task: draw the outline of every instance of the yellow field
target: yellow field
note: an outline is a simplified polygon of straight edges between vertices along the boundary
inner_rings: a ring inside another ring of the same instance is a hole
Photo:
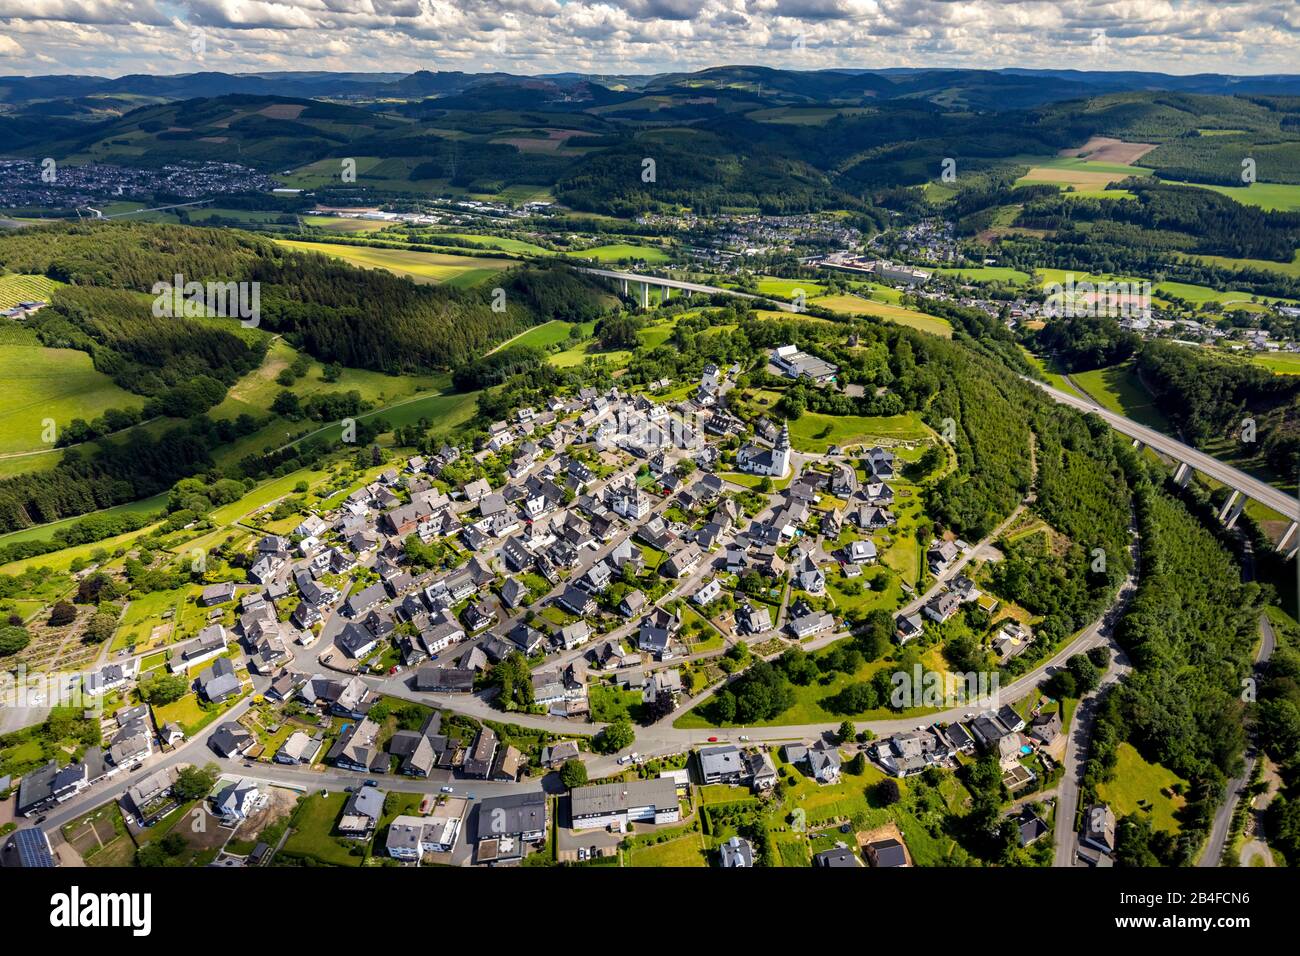
[[[946,320],[899,306],[849,294],[841,295],[829,295],[810,300],[810,304],[817,305],[842,313],[873,316],[946,338],[952,338],[952,327]]]
[[[395,274],[409,277],[421,283],[466,285],[518,264],[516,260],[430,253],[407,250],[276,239],[278,244],[301,251],[318,253],[341,259],[359,267],[383,269]]]

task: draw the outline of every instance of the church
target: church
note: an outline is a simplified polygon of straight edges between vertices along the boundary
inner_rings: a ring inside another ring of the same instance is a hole
[[[790,439],[788,425],[783,424],[774,446],[770,449],[763,446],[751,443],[744,446],[737,452],[736,464],[739,471],[746,473],[781,478],[788,474],[790,461]]]

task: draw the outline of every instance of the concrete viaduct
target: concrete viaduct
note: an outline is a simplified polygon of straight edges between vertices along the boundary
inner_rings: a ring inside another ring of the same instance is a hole
[[[649,306],[649,291],[651,287],[661,287],[665,301],[669,298],[673,290],[690,293],[694,292],[711,295],[722,294],[753,300],[761,299],[772,303],[776,308],[793,312],[798,311],[793,304],[763,296],[723,288],[667,278],[586,267],[579,267],[578,271],[599,277],[612,280],[621,285],[621,291],[625,296],[630,294],[631,287],[640,286],[639,300],[643,308]]]
[[[1118,432],[1132,438],[1135,447],[1147,446],[1178,463],[1174,478],[1180,485],[1186,483],[1193,471],[1197,471],[1227,486],[1231,492],[1220,513],[1220,519],[1229,528],[1233,527],[1248,499],[1253,499],[1290,519],[1289,526],[1275,548],[1289,558],[1295,555],[1300,544],[1300,500],[1244,472],[1156,430],[1142,425],[1086,399],[1035,381],[1037,385],[1056,401],[1099,416]]]

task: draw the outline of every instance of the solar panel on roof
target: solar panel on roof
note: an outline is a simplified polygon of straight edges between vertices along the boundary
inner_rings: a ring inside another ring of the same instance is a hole
[[[15,846],[18,852],[21,866],[25,868],[51,868],[55,866],[48,842],[43,832],[35,828],[27,828],[16,832],[13,837]]]

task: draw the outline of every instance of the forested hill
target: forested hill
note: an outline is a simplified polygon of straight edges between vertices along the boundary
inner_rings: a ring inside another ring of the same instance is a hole
[[[192,351],[174,332],[178,320],[154,318],[149,297],[87,292],[87,287],[148,293],[158,281],[254,281],[260,283],[260,330],[280,334],[322,361],[391,372],[455,368],[523,329],[561,314],[575,322],[594,318],[602,311],[600,290],[565,268],[525,268],[501,276],[505,308],[496,311],[491,288],[455,289],[425,285],[378,270],[365,270],[319,255],[288,250],[240,231],[139,224],[98,223],[32,228],[0,236],[0,266],[10,272],[46,275],[79,288],[55,295],[54,308],[40,313],[33,323],[49,344],[67,344],[93,353],[111,346],[121,359],[108,372],[115,375],[124,363],[160,366],[160,354],[177,355]],[[232,338],[244,331],[233,322],[220,333]],[[123,386],[149,395],[153,391],[120,379]],[[235,373],[248,370],[244,361],[233,362]],[[104,318],[113,315],[111,335]],[[164,348],[162,338],[176,339]]]

